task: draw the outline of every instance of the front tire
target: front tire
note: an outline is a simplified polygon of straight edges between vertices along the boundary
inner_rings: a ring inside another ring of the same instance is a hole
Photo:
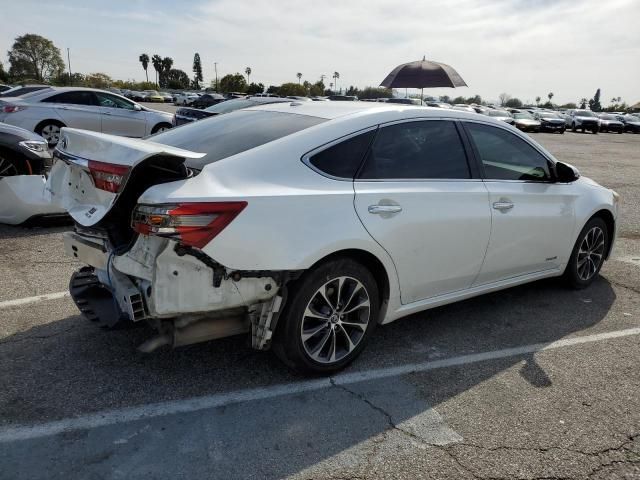
[[[289,298],[275,333],[273,347],[275,353],[284,363],[295,371],[322,374],[328,374],[344,368],[360,354],[376,326],[379,310],[379,294],[377,284],[371,272],[361,264],[347,258],[342,258],[328,262],[304,274],[289,290]]]
[[[594,217],[588,221],[580,233],[574,247],[564,273],[564,278],[570,286],[576,289],[583,289],[590,285],[596,278],[604,262],[605,255],[608,250],[609,244],[608,230],[604,221],[598,217]]]

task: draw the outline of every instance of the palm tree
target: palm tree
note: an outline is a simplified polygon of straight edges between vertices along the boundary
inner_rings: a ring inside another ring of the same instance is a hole
[[[296,75],[296,76],[298,79],[299,85],[302,77],[302,73],[298,72]]]
[[[547,94],[549,101],[550,103],[552,98],[553,98],[554,94],[555,93],[551,92]]]
[[[335,71],[333,75],[335,87],[335,88],[337,92],[338,87],[337,86],[337,79],[341,78],[339,72]]]
[[[535,98],[536,104],[537,105],[541,104],[540,103],[541,98],[542,97],[538,96]]]
[[[250,67],[246,67],[245,72],[245,73],[247,76],[247,84],[251,83],[250,82],[249,80],[252,72],[252,69]]]
[[[164,79],[171,69],[173,64],[173,60],[169,57],[165,57],[161,62],[160,81],[161,85],[164,86]]]
[[[148,74],[147,70],[149,62],[149,56],[145,53],[144,53],[139,56],[139,60],[141,63],[145,72],[146,78],[147,83],[148,81]]]
[[[582,109],[586,109],[587,99],[583,97],[580,101],[580,108]]]
[[[162,70],[162,59],[159,55],[155,54],[154,54],[151,59],[152,64],[156,72],[156,85],[158,85],[158,75]]]

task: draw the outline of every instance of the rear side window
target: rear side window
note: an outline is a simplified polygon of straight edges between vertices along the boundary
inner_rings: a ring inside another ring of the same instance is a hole
[[[467,123],[466,127],[471,135],[484,168],[485,179],[508,180],[545,181],[550,180],[549,161],[529,144],[514,134],[505,130],[491,126],[474,123]]]
[[[322,172],[334,177],[349,179],[353,179],[375,134],[375,130],[373,130],[350,138],[328,148],[310,157],[309,163]]]
[[[49,103],[62,103],[66,104],[87,105],[98,105],[93,92],[87,91],[73,91],[71,92],[66,92],[55,95],[42,100],[42,102]]]
[[[428,121],[407,122],[380,128],[371,147],[359,178],[364,179],[467,179],[471,177],[464,148],[454,123],[446,120],[430,120]]]
[[[240,110],[234,112],[205,119],[149,137],[151,141],[207,154],[201,159],[189,160],[189,166],[200,170],[203,166],[262,145],[324,122],[327,119],[311,116],[267,111]]]

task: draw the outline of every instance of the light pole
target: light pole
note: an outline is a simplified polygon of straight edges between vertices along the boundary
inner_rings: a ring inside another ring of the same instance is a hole
[[[72,85],[72,76],[70,62],[70,48],[67,48],[68,60],[69,78],[69,84]]]

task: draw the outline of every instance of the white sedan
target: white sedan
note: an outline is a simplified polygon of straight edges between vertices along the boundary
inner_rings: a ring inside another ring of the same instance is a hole
[[[86,317],[111,326],[117,321],[149,321],[160,333],[140,347],[146,352],[165,344],[177,346],[249,331],[253,348],[273,348],[286,364],[301,371],[330,372],[344,367],[360,353],[377,324],[384,324],[415,312],[543,278],[563,276],[570,285],[582,289],[592,283],[612,248],[617,226],[619,195],[583,176],[516,129],[490,117],[453,110],[358,102],[289,102],[250,108],[187,125],[143,141],[65,129],[47,188],[54,201],[65,208],[77,222],[76,233],[66,234],[65,243],[68,253],[88,265],[71,279],[71,295]]]
[[[56,145],[60,137],[60,132],[63,127],[70,127],[130,137],[142,137],[172,128],[172,114],[150,109],[114,93],[96,89],[69,87],[60,88],[50,87],[18,97],[0,98],[0,122],[20,127],[38,134],[47,140],[50,145]]]
[[[201,96],[196,93],[189,92],[175,93],[174,102],[175,105],[183,105],[183,106],[192,104],[196,100]]]

